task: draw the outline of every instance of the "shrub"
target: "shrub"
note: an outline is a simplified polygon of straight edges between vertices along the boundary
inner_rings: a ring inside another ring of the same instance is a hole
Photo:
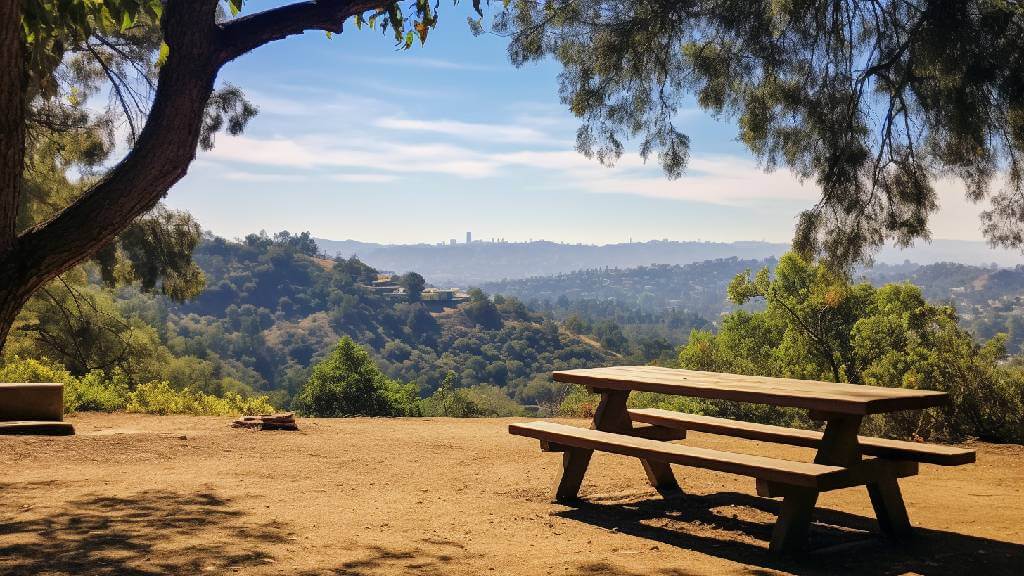
[[[293,408],[304,415],[322,417],[372,416],[393,416],[412,415],[418,412],[415,385],[401,383],[388,379],[376,365],[367,352],[347,336],[339,341],[329,356],[315,366],[309,379],[293,402]]]
[[[167,381],[153,381],[139,386],[129,394],[125,409],[129,412],[164,415],[173,414],[228,416],[243,414],[268,414],[276,411],[269,403],[266,396],[260,396],[245,398],[235,392],[227,392],[222,398],[187,388],[182,390],[173,389]]]
[[[127,386],[119,375],[111,381],[106,380],[103,371],[95,370],[80,378],[74,376],[61,364],[47,360],[23,359],[15,356],[6,361],[0,368],[0,382],[53,383],[64,384],[63,400],[65,413],[92,410],[111,412],[122,408],[126,400]]]
[[[420,402],[422,415],[463,418],[478,417],[497,417],[521,415],[523,411],[521,406],[509,397],[499,387],[482,384],[467,388],[458,388],[458,377],[453,371],[449,371],[440,387],[429,397]]]
[[[65,384],[64,396],[65,408],[67,412],[82,411],[92,411],[113,412],[124,408],[128,398],[128,387],[126,379],[118,372],[109,381],[101,370],[94,370],[80,379],[72,378],[70,382]]]
[[[165,381],[156,381],[140,385],[131,392],[128,380],[122,372],[115,370],[109,375],[100,370],[94,370],[81,377],[74,376],[62,365],[44,360],[24,359],[14,357],[0,366],[0,382],[52,382],[64,384],[64,411],[69,414],[79,411],[99,411],[110,412],[121,410],[132,412],[155,414],[181,414],[226,416],[242,414],[258,414],[271,413],[276,411],[265,396],[245,397],[235,392],[227,392],[221,397],[189,389],[177,390]]]

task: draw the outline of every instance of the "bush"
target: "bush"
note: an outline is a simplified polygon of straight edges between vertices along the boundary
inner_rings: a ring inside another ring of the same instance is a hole
[[[0,366],[0,382],[51,382],[64,384],[64,411],[69,414],[79,411],[97,411],[110,412],[121,410],[132,412],[155,414],[182,414],[227,416],[243,414],[263,414],[276,411],[265,396],[246,397],[234,392],[227,392],[221,397],[189,389],[177,390],[165,381],[156,381],[140,385],[131,392],[127,377],[117,369],[108,375],[100,370],[94,370],[79,378],[73,375],[63,365],[47,361],[14,357]]]
[[[467,388],[458,388],[458,376],[451,370],[446,376],[440,388],[420,403],[422,414],[426,416],[439,416],[460,418],[517,416],[523,413],[522,407],[496,386],[482,384]]]
[[[93,410],[110,412],[123,408],[126,399],[127,387],[122,378],[117,377],[112,381],[106,380],[103,371],[96,370],[80,378],[74,376],[61,364],[45,360],[23,359],[15,356],[0,366],[0,382],[51,383],[60,383],[64,385],[63,401],[65,413]]]
[[[315,366],[309,379],[293,402],[293,408],[304,415],[322,417],[373,416],[394,416],[413,415],[419,413],[415,385],[404,384],[388,379],[376,365],[367,352],[347,336],[339,341],[329,356]]]
[[[266,396],[260,396],[245,398],[235,392],[227,392],[222,398],[191,389],[175,390],[167,381],[153,381],[139,386],[128,395],[128,400],[125,408],[127,412],[164,415],[173,414],[228,416],[243,414],[267,414],[275,412],[275,408],[269,403]]]
[[[69,412],[80,411],[92,411],[113,412],[124,408],[128,398],[128,386],[125,378],[120,374],[116,374],[109,381],[101,370],[95,370],[80,379],[73,378],[70,382],[65,384],[64,398],[65,410]]]

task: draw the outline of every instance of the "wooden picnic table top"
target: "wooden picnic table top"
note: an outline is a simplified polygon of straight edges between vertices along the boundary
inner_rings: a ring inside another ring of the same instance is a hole
[[[583,385],[598,389],[643,391],[713,399],[729,400],[808,409],[822,412],[861,415],[928,408],[943,405],[948,401],[947,394],[939,391],[881,387],[820,381],[742,375],[675,369],[652,366],[616,366],[606,368],[580,369],[554,372],[553,377],[556,381]]]

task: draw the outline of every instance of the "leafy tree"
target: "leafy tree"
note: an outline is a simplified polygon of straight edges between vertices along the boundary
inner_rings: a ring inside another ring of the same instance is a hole
[[[322,417],[377,416],[400,416],[409,413],[415,397],[415,388],[411,385],[404,385],[389,379],[380,371],[367,352],[347,336],[341,339],[330,354],[313,368],[311,376],[293,403],[293,407],[303,415]]]
[[[767,305],[766,315],[787,328],[783,335],[784,342],[794,350],[814,357],[829,370],[832,381],[858,380],[858,367],[855,361],[850,340],[850,329],[859,316],[873,291],[869,284],[850,285],[844,277],[821,265],[809,265],[792,252],[780,259],[773,278],[765,267],[752,278],[747,274],[738,275],[728,288],[729,299],[738,306],[756,298],[763,299]]]
[[[459,308],[466,317],[472,322],[478,326],[486,330],[494,330],[502,328],[502,319],[501,314],[494,302],[481,290],[474,288],[469,291],[469,301],[459,306]]]
[[[835,263],[846,264],[864,257],[887,239],[904,245],[928,235],[928,218],[939,206],[934,180],[949,175],[963,180],[969,200],[990,199],[991,207],[982,214],[983,229],[990,242],[1011,247],[1024,247],[1024,58],[1024,4],[1012,1],[850,0],[746,1],[724,0],[602,0],[589,2],[554,0],[545,2],[513,2],[498,14],[493,29],[512,37],[509,54],[517,66],[551,57],[561,62],[560,93],[564,104],[583,121],[576,138],[579,150],[608,164],[622,155],[626,138],[637,137],[642,157],[656,156],[670,178],[680,177],[689,159],[690,140],[675,123],[679,111],[693,102],[717,116],[736,119],[740,138],[768,170],[785,165],[803,180],[812,180],[822,191],[818,202],[800,216],[794,246],[803,256],[825,254]]]
[[[305,231],[297,235],[290,234],[287,230],[274,234],[274,243],[292,248],[299,253],[313,257],[319,256],[320,252],[319,248],[309,232]]]
[[[950,405],[942,409],[884,415],[869,423],[879,434],[903,437],[979,437],[1000,441],[1017,441],[1024,436],[1024,371],[1005,364],[1005,336],[1000,336],[981,345],[960,325],[954,308],[927,304],[918,287],[908,284],[891,284],[876,289],[866,283],[853,284],[821,264],[809,264],[792,253],[782,257],[773,279],[765,270],[752,279],[748,274],[738,275],[730,290],[730,297],[740,304],[754,298],[765,298],[767,306],[762,312],[735,311],[724,318],[718,334],[696,330],[678,356],[683,368],[772,376],[843,381],[880,386],[943,390],[950,395]],[[770,410],[752,413],[746,408],[731,403],[711,402],[702,411],[761,421],[793,421],[792,411]]]
[[[425,287],[426,283],[424,277],[415,272],[408,272],[400,278],[399,283],[406,291],[410,302],[418,302]]]

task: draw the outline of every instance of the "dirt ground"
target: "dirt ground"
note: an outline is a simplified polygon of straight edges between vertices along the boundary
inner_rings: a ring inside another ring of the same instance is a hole
[[[921,475],[901,481],[912,520],[919,529],[913,543],[897,545],[878,538],[865,489],[830,492],[820,499],[811,544],[816,550],[799,561],[774,561],[765,550],[778,501],[755,497],[752,479],[687,468],[674,468],[687,496],[665,500],[647,486],[638,460],[605,454],[594,455],[578,507],[551,503],[552,487],[560,455],[540,452],[537,442],[507,434],[508,419],[388,419],[300,420],[301,432],[256,432],[229,428],[226,418],[85,414],[72,419],[79,433],[72,437],[0,437],[0,574],[32,575],[283,574],[291,575],[468,574],[530,575],[849,574],[903,575],[1024,574],[1024,447],[978,444],[978,464],[954,468],[922,466]],[[806,458],[809,452],[693,433],[687,442],[714,448]]]

